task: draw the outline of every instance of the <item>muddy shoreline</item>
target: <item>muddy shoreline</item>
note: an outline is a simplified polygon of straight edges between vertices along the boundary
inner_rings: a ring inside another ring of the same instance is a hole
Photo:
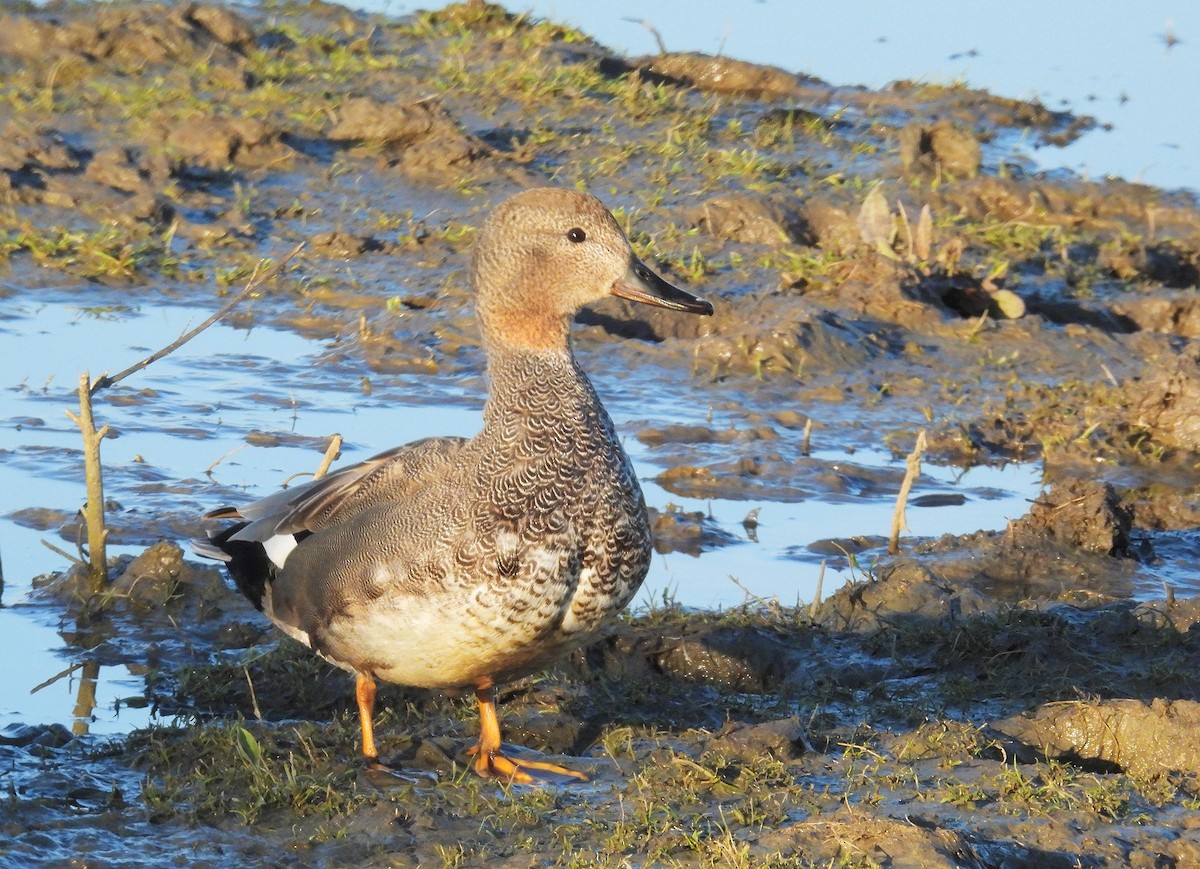
[[[810,608],[756,600],[721,614],[665,606],[623,620],[594,645],[501,696],[509,738],[591,769],[594,783],[566,790],[504,788],[464,774],[472,711],[463,699],[396,689],[381,694],[380,744],[414,779],[386,782],[359,769],[347,681],[276,636],[215,572],[179,550],[211,490],[179,491],[177,511],[151,519],[131,505],[110,515],[114,531],[151,548],[112,564],[113,596],[86,603],[71,573],[38,579],[33,605],[62,618],[81,653],[137,667],[165,724],[115,740],[81,739],[52,724],[1,732],[0,864],[191,865],[672,866],[1186,866],[1200,862],[1200,601],[1189,569],[1199,552],[1200,212],[1193,197],[1138,185],[1037,175],[1005,146],[1017,133],[1050,144],[1085,133],[1093,121],[973,90],[901,83],[880,91],[840,87],[801,75],[698,54],[622,58],[572,30],[473,2],[394,21],[318,4],[249,10],[204,5],[0,6],[0,294],[31,299],[40,291],[219,306],[261,261],[307,241],[305,252],[238,317],[333,341],[321,366],[353,374],[357,389],[390,377],[429,377],[478,396],[482,359],[464,274],[475,225],[493,204],[523,186],[582,184],[609,202],[644,258],[718,304],[711,321],[674,318],[613,302],[580,315],[575,344],[603,392],[646,387],[631,375],[650,368],[734,421],[732,426],[648,425],[633,433],[663,468],[657,482],[679,496],[789,501],[817,491],[899,488],[891,476],[863,479],[806,460],[806,438],[904,455],[924,428],[933,461],[960,466],[1042,461],[1047,488],[1005,531],[907,541],[898,558],[855,528],[826,546],[857,566],[859,580]],[[656,525],[663,551],[720,546],[727,529],[664,508]],[[74,540],[73,523],[33,503],[21,520]],[[1179,564],[1179,588],[1155,597],[1142,568]],[[131,385],[118,399],[153,402]]]

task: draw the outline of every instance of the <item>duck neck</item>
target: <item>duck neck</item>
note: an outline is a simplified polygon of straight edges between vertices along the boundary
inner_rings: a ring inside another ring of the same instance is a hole
[[[532,353],[549,353],[565,349],[569,352],[570,317],[542,311],[529,311],[521,316],[514,316],[509,313],[499,313],[489,310],[482,301],[477,306],[478,317],[485,344],[493,353],[508,351],[524,351]]]
[[[514,417],[539,417],[569,426],[596,414],[607,419],[592,385],[578,364],[568,343],[564,342],[558,348],[550,350],[532,350],[511,345],[490,348],[488,364],[490,394],[485,410],[485,425],[506,424]]]

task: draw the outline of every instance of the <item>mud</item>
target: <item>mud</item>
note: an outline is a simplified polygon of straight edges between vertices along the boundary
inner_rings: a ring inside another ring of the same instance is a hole
[[[178,546],[215,493],[198,479],[174,487],[170,510],[114,505],[112,539],[146,550],[113,561],[108,593],[91,598],[74,572],[39,579],[34,602],[92,662],[123,663],[146,676],[145,701],[172,723],[106,742],[35,724],[0,733],[6,795],[0,809],[0,861],[62,865],[510,865],[1187,866],[1200,862],[1198,731],[1200,584],[1148,570],[1195,563],[1200,403],[1195,292],[1200,265],[1200,209],[1186,193],[1036,173],[1005,144],[1024,134],[1050,145],[1083,133],[1093,121],[968,89],[898,84],[876,93],[726,59],[680,54],[624,59],[570,29],[471,3],[391,21],[318,4],[255,10],[202,5],[5,7],[0,18],[0,256],[5,294],[33,297],[43,290],[215,308],[265,258],[309,245],[241,317],[332,341],[320,364],[368,394],[374,378],[427,377],[455,396],[482,394],[481,354],[466,287],[467,253],[481,214],[528,184],[586,185],[611,203],[642,256],[718,305],[712,320],[683,319],[614,302],[580,315],[578,353],[603,392],[679,390],[733,424],[644,425],[636,433],[669,493],[757,501],[895,493],[902,473],[812,456],[809,441],[905,454],[925,428],[932,461],[956,466],[1042,461],[1048,490],[1004,531],[905,541],[900,557],[887,557],[881,537],[852,527],[825,548],[857,571],[857,581],[809,607],[757,600],[725,613],[689,613],[669,604],[629,618],[547,674],[505,688],[507,737],[590,769],[595,783],[572,789],[511,789],[463,775],[474,724],[469,700],[390,687],[379,696],[381,746],[413,779],[380,777],[358,768],[351,692],[344,676],[278,639],[212,568],[189,561]],[[696,552],[745,540],[702,514],[654,504],[658,550]],[[76,540],[79,519],[32,501],[11,520]],[[198,438],[213,407],[196,407],[196,419],[166,426]],[[114,392],[117,402],[155,402],[135,388]],[[260,444],[296,442],[265,431],[247,439]]]

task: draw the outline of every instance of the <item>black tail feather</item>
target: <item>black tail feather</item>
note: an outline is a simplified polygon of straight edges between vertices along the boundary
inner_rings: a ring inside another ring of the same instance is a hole
[[[259,611],[263,611],[263,599],[267,583],[273,578],[275,568],[269,559],[262,543],[229,539],[249,523],[242,522],[223,529],[210,537],[203,548],[218,550],[226,556],[224,560],[229,573],[238,589]],[[211,555],[201,550],[200,555]]]

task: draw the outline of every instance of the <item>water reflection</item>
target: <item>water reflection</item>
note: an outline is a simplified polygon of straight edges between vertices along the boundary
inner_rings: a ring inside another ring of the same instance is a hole
[[[73,714],[72,733],[77,736],[89,733],[97,698],[97,687],[99,679],[100,665],[96,660],[83,661]]]
[[[99,681],[100,663],[92,658],[84,661],[74,663],[30,689],[30,695],[35,695],[65,679],[69,679],[68,685],[72,683],[75,673],[81,673],[75,695],[75,704],[72,714],[73,718],[71,730],[74,735],[81,735],[89,733],[97,702],[97,686]]]

